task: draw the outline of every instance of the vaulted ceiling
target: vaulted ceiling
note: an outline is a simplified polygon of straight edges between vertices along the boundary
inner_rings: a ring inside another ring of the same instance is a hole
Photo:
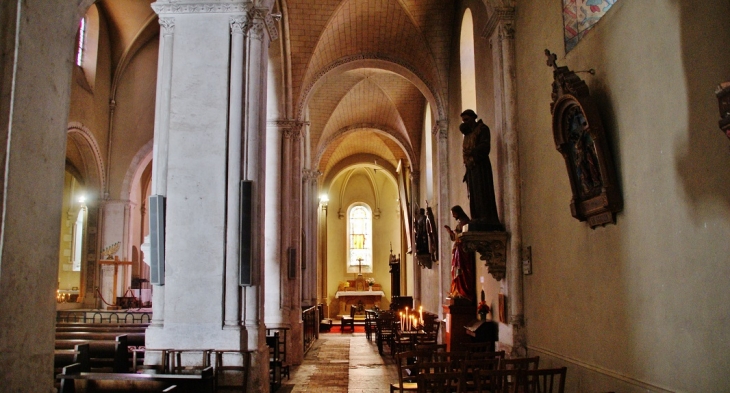
[[[350,157],[366,157],[370,164],[379,159],[393,169],[400,160],[417,171],[422,139],[426,104],[430,104],[436,119],[444,116],[454,9],[454,2],[441,0],[276,0],[275,10],[283,12],[280,39],[285,39],[291,73],[291,94],[296,119],[310,121],[311,166],[328,176],[328,172]],[[109,22],[112,64],[113,69],[122,62],[125,52],[150,24],[149,19],[154,16],[150,0],[102,0],[96,3]]]

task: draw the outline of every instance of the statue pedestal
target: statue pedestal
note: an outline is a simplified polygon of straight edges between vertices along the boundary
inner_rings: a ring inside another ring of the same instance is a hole
[[[466,327],[476,318],[476,305],[471,301],[461,298],[447,298],[446,302],[443,306],[443,310],[446,324],[445,329],[444,342],[447,346],[447,351],[461,351],[460,344],[472,342],[472,338],[467,333]]]

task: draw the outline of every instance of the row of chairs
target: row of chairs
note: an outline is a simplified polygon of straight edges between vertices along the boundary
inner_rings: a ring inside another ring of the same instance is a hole
[[[504,351],[494,352],[473,351],[445,352],[442,346],[434,346],[398,353],[396,357],[399,374],[399,382],[390,385],[390,392],[452,392],[529,393],[560,393],[564,392],[566,369],[538,369],[539,357],[506,359]]]

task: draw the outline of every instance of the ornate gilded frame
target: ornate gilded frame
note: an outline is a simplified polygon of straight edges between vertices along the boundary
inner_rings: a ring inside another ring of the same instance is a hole
[[[556,148],[564,158],[573,195],[570,205],[572,216],[581,221],[587,221],[591,228],[611,223],[615,225],[615,214],[623,209],[623,200],[618,188],[614,166],[599,113],[585,82],[567,67],[558,67],[555,63],[556,56],[546,49],[545,53],[548,57],[548,65],[553,67],[552,100],[551,106],[552,128]]]

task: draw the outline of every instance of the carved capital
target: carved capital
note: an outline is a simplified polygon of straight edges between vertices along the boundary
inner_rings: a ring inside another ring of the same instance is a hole
[[[489,39],[497,29],[503,30],[505,25],[509,25],[509,32],[510,36],[505,38],[514,38],[514,31],[513,24],[515,17],[515,12],[514,7],[501,7],[499,8],[495,8],[494,12],[489,19],[481,34],[482,38]],[[501,39],[504,32],[499,32]]]
[[[160,25],[163,35],[172,35],[174,32],[175,23],[175,19],[171,17],[159,17],[158,21]]]
[[[270,12],[266,9],[257,9],[256,13],[262,18],[267,30],[269,34],[270,41],[275,41],[278,37],[278,30],[274,18]]]
[[[259,41],[263,41],[264,33],[264,28],[265,26],[263,20],[255,18],[250,22],[249,35],[250,37]]]
[[[229,20],[231,32],[231,34],[244,34],[247,28],[248,24],[248,20],[247,16],[243,15],[237,15],[235,16],[231,16]]]
[[[438,120],[436,124],[432,127],[432,135],[440,139],[448,139],[448,121],[446,120]]]
[[[315,184],[317,180],[322,174],[322,172],[315,170],[307,169],[303,169],[302,172],[302,179],[304,183],[308,182],[314,184]]]
[[[304,122],[291,120],[281,120],[273,122],[277,128],[281,129],[284,138],[291,138],[295,140],[299,140],[303,135],[304,126],[309,124],[308,122]]]
[[[480,259],[484,261],[489,273],[498,281],[504,279],[506,272],[506,250],[508,233],[496,231],[492,232],[476,231],[467,231],[458,236],[465,248],[470,251],[477,251],[480,255]]]

